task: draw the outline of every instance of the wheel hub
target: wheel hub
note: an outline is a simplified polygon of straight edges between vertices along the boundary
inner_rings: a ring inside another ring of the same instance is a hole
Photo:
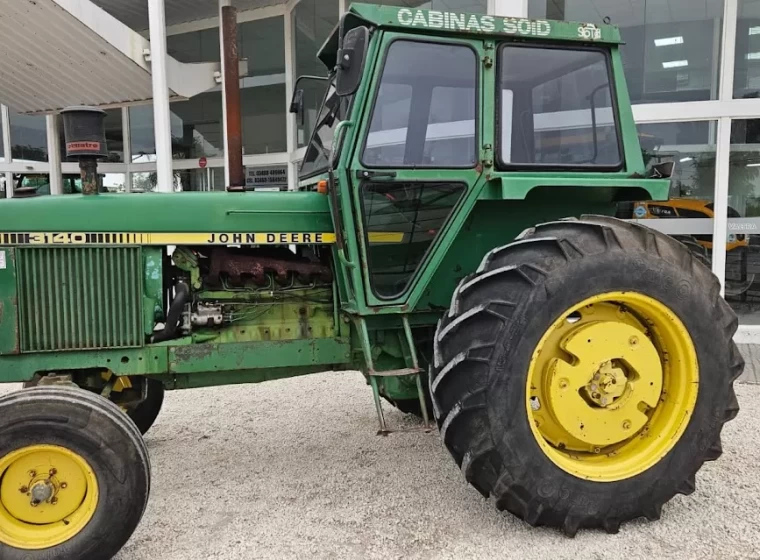
[[[634,327],[624,323],[609,321],[594,321],[574,327],[561,341],[561,349],[572,358],[556,357],[549,364],[547,402],[554,428],[557,446],[572,450],[598,452],[604,447],[622,442],[644,427],[648,420],[646,411],[656,406],[662,389],[662,367],[658,353],[653,344]]]
[[[587,398],[600,407],[607,407],[613,404],[625,392],[628,381],[624,371],[617,362],[612,360],[603,363],[590,381],[583,389]]]
[[[676,442],[685,428],[696,401],[699,380],[695,349],[688,332],[678,317],[657,300],[634,292],[615,292],[592,297],[569,309],[552,324],[536,347],[531,362],[526,399],[526,406],[532,430],[544,452],[561,468],[584,479],[611,481],[629,477],[641,472],[662,458]]]
[[[18,547],[31,549],[46,548],[69,538],[81,529],[92,517],[98,494],[96,477],[84,460],[73,452],[61,447],[46,445],[37,445],[18,450],[0,459],[0,540]]]

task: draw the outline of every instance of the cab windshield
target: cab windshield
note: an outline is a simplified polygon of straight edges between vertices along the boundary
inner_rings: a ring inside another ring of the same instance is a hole
[[[332,76],[313,131],[302,162],[299,174],[299,178],[306,178],[323,172],[328,169],[335,129],[338,123],[347,118],[352,98],[346,97],[341,98],[336,94],[334,84],[335,78]]]

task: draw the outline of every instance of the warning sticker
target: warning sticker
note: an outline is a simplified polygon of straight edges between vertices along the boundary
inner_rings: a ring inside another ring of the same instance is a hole
[[[6,264],[6,252],[4,251],[0,251],[0,270],[5,269],[6,269],[7,265]]]

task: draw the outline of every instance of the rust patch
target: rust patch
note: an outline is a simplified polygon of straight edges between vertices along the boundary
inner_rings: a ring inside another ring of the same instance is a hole
[[[190,360],[204,359],[212,355],[215,351],[216,345],[212,344],[191,344],[186,346],[179,346],[174,348],[174,352],[176,360],[176,363],[178,363]]]

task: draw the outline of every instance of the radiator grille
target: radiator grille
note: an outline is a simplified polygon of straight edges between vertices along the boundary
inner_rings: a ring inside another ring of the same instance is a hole
[[[22,352],[33,352],[141,346],[143,342],[142,313],[142,272],[140,248],[83,247],[79,248],[24,248],[18,250],[17,265]]]

